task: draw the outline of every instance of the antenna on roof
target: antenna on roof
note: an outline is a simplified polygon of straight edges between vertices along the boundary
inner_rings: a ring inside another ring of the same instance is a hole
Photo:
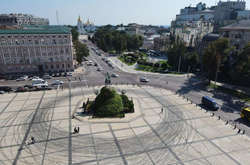
[[[56,15],[57,25],[59,25],[59,14],[57,10],[56,11]]]

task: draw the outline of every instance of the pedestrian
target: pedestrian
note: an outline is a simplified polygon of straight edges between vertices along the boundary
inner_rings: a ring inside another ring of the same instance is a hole
[[[166,81],[166,84],[168,84],[168,81]]]
[[[74,134],[77,133],[77,129],[78,128],[74,127]]]
[[[161,113],[163,113],[163,108],[161,108]]]
[[[35,143],[35,139],[32,135],[31,137],[31,144],[34,144]]]
[[[78,125],[77,132],[78,134],[80,130],[80,127]]]

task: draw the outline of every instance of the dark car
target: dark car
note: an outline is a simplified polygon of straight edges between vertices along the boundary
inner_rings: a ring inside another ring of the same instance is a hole
[[[0,86],[0,91],[9,92],[13,91],[14,90],[10,87],[6,86]]]
[[[23,87],[18,87],[15,92],[27,92],[29,90],[27,88]]]
[[[32,89],[34,87],[31,85],[24,85],[24,88],[27,88]]]
[[[219,108],[218,104],[215,102],[215,100],[207,96],[203,96],[202,99],[202,105],[203,105],[208,108],[212,110],[218,110]]]

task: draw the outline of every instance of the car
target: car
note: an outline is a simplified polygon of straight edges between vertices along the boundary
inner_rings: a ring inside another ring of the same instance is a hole
[[[53,85],[60,85],[64,84],[64,82],[60,80],[55,80],[50,84]]]
[[[119,77],[119,75],[115,73],[111,74],[111,78],[112,77],[116,78]]]
[[[0,86],[0,91],[9,92],[13,91],[14,90],[10,87],[6,86]]]
[[[217,103],[216,103],[214,99],[207,96],[203,96],[201,101],[202,105],[210,109],[211,110],[215,110],[215,111],[219,109],[219,107]]]
[[[98,65],[95,61],[94,66],[98,66]]]
[[[31,85],[24,85],[24,88],[27,88],[32,89],[34,87]]]
[[[47,90],[52,90],[53,88],[46,86],[38,86],[40,87],[36,87],[35,91],[36,89],[36,91]]]
[[[27,92],[29,90],[27,88],[23,87],[18,87],[15,92]]]
[[[103,68],[97,68],[97,71],[103,71]]]
[[[17,78],[16,81],[23,81],[27,80],[23,77],[19,77],[21,78]]]
[[[37,76],[33,76],[28,79],[30,80],[37,79],[41,79]]]
[[[0,91],[0,94],[4,94],[5,92],[4,91]]]
[[[53,78],[49,75],[45,75],[44,74],[43,79],[50,79]]]
[[[32,85],[33,87],[37,87],[44,86],[42,85],[48,86],[48,82],[42,79],[33,79],[32,81]]]
[[[71,76],[69,77],[73,76],[73,73],[69,72],[68,71],[67,76]]]
[[[150,80],[145,77],[141,77],[140,80],[140,82],[150,82],[148,81]]]

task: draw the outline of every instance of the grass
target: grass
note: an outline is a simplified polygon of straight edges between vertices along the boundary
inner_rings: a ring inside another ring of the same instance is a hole
[[[226,88],[221,86],[216,86],[218,85],[212,84],[210,83],[208,87],[214,89],[215,89],[223,93],[225,93],[240,99],[240,100],[250,103],[250,95],[245,94],[236,90]]]
[[[121,56],[117,58],[119,59],[119,60],[124,63],[130,66],[135,64],[137,62],[131,62],[125,61],[127,60],[123,57]]]

